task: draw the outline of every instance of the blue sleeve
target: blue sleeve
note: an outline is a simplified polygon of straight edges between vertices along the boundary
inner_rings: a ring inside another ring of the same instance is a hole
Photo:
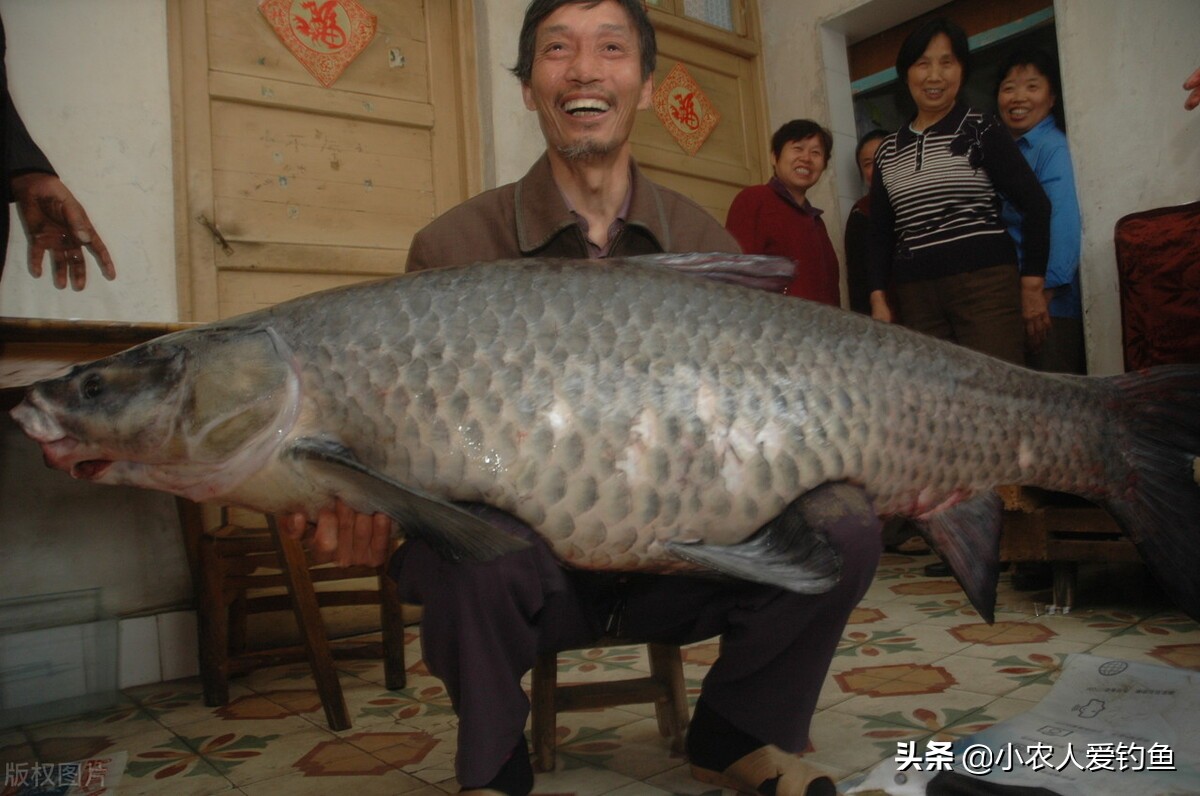
[[[1036,166],[1038,178],[1051,204],[1051,241],[1045,283],[1047,289],[1055,288],[1073,281],[1078,270],[1081,250],[1081,217],[1069,149],[1065,146],[1058,146],[1048,151]]]

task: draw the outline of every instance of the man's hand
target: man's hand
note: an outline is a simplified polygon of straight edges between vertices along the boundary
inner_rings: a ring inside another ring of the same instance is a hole
[[[1044,288],[1044,279],[1040,277],[1021,277],[1021,294],[1022,314],[1026,331],[1026,345],[1032,351],[1038,351],[1046,339],[1051,327],[1051,321],[1049,313],[1047,292]]]
[[[281,517],[279,525],[281,532],[304,542],[318,563],[336,562],[341,567],[361,565],[378,566],[384,563],[388,557],[393,530],[392,520],[385,514],[360,514],[338,499],[334,509],[324,508],[319,511],[314,525],[310,525],[308,516],[299,512]]]
[[[109,280],[115,279],[116,273],[110,254],[94,228],[84,208],[58,177],[47,173],[33,172],[14,177],[11,181],[11,189],[29,240],[28,270],[36,279],[42,275],[44,255],[48,250],[52,256],[54,285],[60,289],[66,288],[68,280],[75,291],[85,289],[87,273],[82,247],[87,248],[96,259],[102,274]]]

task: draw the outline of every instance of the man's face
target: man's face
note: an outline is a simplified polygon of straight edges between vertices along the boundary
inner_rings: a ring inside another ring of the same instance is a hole
[[[625,10],[617,3],[606,0],[592,7],[574,3],[565,4],[543,20],[537,29],[530,82],[521,87],[526,108],[536,111],[548,146],[570,160],[584,160],[602,157],[627,145],[637,111],[650,106],[653,88],[652,77],[642,79],[638,36]]]

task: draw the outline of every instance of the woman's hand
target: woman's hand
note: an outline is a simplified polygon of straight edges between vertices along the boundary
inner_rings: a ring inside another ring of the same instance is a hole
[[[1048,307],[1048,292],[1044,288],[1044,277],[1022,277],[1021,278],[1021,296],[1022,314],[1026,331],[1026,344],[1030,351],[1038,351],[1045,341],[1051,327],[1051,322]]]
[[[879,290],[870,292],[871,315],[873,319],[892,324],[894,316],[892,311],[888,303],[885,291]]]

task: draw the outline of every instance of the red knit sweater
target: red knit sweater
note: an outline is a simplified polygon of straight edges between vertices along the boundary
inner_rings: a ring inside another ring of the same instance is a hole
[[[801,208],[777,180],[772,179],[771,183],[745,188],[736,196],[727,213],[726,228],[735,237],[745,253],[787,256],[797,264],[795,276],[783,293],[840,307],[840,277],[837,257],[821,217],[822,212],[807,202]]]

